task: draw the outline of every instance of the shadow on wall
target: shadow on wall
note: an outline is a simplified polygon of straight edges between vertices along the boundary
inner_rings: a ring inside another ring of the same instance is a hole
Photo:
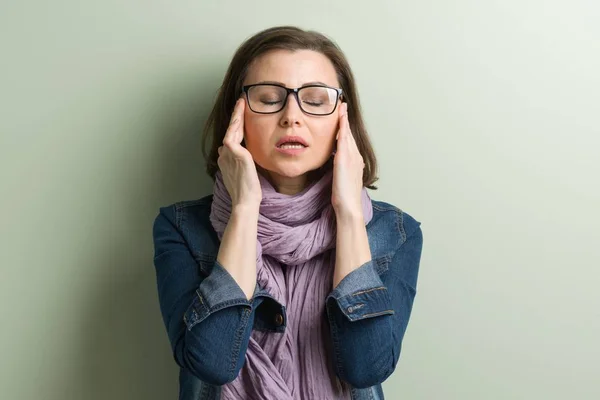
[[[206,175],[200,146],[202,129],[216,95],[222,72],[207,73],[204,67],[199,77],[198,69],[177,75],[177,83],[172,81],[173,73],[164,82],[164,86],[156,91],[156,82],[152,82],[157,98],[146,99],[152,106],[140,113],[149,117],[149,132],[135,132],[148,149],[148,141],[154,141],[154,149],[136,158],[133,165],[129,156],[117,160],[127,179],[118,179],[119,203],[111,206],[118,216],[111,225],[110,237],[106,237],[102,259],[85,261],[98,271],[103,271],[89,294],[85,315],[81,316],[81,329],[82,347],[78,356],[83,360],[79,377],[64,378],[71,381],[76,378],[87,400],[127,399],[160,400],[178,398],[178,368],[173,359],[166,332],[159,309],[153,260],[152,225],[160,207],[181,200],[198,198],[212,192],[212,180]],[[132,143],[131,147],[143,147],[136,143]]]

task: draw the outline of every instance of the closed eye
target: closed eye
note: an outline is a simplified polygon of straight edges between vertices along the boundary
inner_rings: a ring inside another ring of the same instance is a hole
[[[320,106],[324,104],[321,102],[315,102],[305,101],[303,102],[311,106]]]
[[[281,101],[267,101],[261,100],[261,103],[267,105],[275,105],[279,103],[281,103]]]

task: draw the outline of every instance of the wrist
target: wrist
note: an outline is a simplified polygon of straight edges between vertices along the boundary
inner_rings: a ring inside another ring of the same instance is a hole
[[[231,218],[238,218],[245,219],[258,220],[258,217],[260,208],[260,204],[251,204],[243,204],[233,205],[231,213]]]
[[[337,224],[350,225],[364,225],[364,217],[362,209],[356,208],[338,208],[334,209],[336,217]]]

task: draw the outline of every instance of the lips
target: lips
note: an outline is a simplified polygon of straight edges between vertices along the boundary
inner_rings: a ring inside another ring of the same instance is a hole
[[[278,147],[278,148],[287,143],[292,144],[299,144],[305,147],[308,147],[308,143],[302,138],[298,136],[286,136],[282,138],[276,143],[276,147]]]

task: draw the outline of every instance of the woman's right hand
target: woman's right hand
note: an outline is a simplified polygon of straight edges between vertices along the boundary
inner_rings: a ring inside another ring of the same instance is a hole
[[[251,154],[241,143],[244,138],[244,115],[246,107],[246,100],[242,97],[237,101],[233,111],[229,126],[223,140],[223,145],[218,148],[218,156],[217,163],[222,174],[224,183],[232,200],[232,207],[247,206],[258,208],[262,199],[262,191],[255,164]]]

